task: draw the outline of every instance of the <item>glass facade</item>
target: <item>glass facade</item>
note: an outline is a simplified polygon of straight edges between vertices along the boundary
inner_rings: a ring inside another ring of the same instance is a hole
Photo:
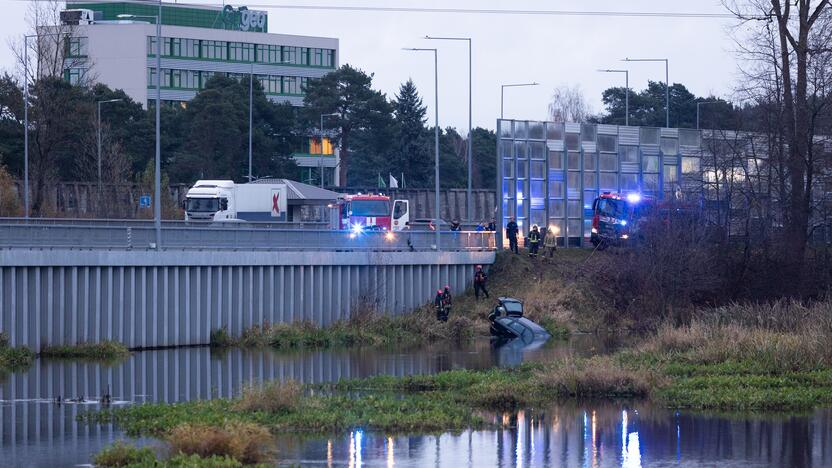
[[[558,238],[559,245],[574,246],[587,245],[590,234],[593,202],[602,192],[625,193],[635,192],[658,198],[687,196],[698,197],[701,190],[701,135],[698,130],[624,127],[611,125],[571,124],[509,120],[498,120],[497,133],[499,137],[497,153],[502,202],[498,204],[503,226],[514,216],[524,236],[535,225],[550,228]]]
[[[161,89],[180,89],[195,90],[204,89],[207,82],[210,78],[216,75],[226,76],[235,79],[248,81],[250,75],[246,74],[161,68],[162,78]],[[266,95],[303,95],[304,90],[308,79],[304,77],[269,75],[257,75],[253,77],[260,82]],[[149,67],[147,71],[148,81],[148,88],[154,88],[156,84],[156,67]]]
[[[163,37],[162,57],[228,61],[237,62],[307,66],[334,69],[335,65],[335,50],[330,49],[312,48],[263,44],[196,39]],[[70,50],[77,56],[86,56],[86,38],[74,38]],[[148,36],[147,41],[147,57],[153,57],[156,53],[156,36]]]

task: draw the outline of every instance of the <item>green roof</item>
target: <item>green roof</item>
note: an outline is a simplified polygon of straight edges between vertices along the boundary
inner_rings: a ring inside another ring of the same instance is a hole
[[[249,10],[245,7],[234,8],[227,4],[224,8],[180,4],[162,3],[162,24],[167,25],[256,32],[268,32],[268,21],[267,12],[259,10]],[[91,3],[67,1],[67,9],[89,9],[101,14],[100,20],[107,21],[114,21],[119,20],[119,15],[155,16],[159,13],[157,4],[149,2],[131,2],[127,1],[100,3]]]

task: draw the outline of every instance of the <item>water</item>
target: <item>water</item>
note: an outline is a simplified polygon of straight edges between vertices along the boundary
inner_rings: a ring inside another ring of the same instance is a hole
[[[99,409],[98,398],[109,390],[115,405],[146,401],[169,402],[235,396],[246,382],[290,378],[309,384],[382,374],[400,375],[425,374],[460,368],[482,369],[496,365],[508,366],[531,360],[546,360],[573,355],[590,355],[614,350],[619,343],[581,335],[567,342],[555,342],[539,347],[493,349],[487,341],[478,341],[462,348],[436,346],[407,350],[335,350],[279,352],[267,350],[231,350],[216,353],[205,347],[135,353],[126,360],[112,365],[73,361],[39,360],[26,372],[0,375],[0,466],[69,466],[87,464],[101,448],[125,436],[115,425],[88,425],[76,422],[78,413]],[[281,462],[312,466],[641,466],[723,464],[766,466],[832,466],[832,415],[828,409],[800,416],[780,417],[751,416],[730,418],[709,415],[668,412],[645,405],[628,406],[606,403],[559,406],[539,414],[520,413],[493,416],[502,429],[494,431],[472,431],[454,435],[393,437],[361,431],[320,439],[280,436],[276,442]],[[84,402],[54,403],[58,394],[64,399],[84,397]],[[151,440],[140,440],[139,444],[157,444]]]

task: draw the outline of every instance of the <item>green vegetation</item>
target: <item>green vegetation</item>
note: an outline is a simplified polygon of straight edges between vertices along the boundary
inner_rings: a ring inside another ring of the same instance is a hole
[[[17,371],[26,369],[31,365],[35,357],[34,353],[27,348],[23,347],[11,348],[13,347],[0,347],[0,371]]]
[[[40,357],[49,358],[72,358],[98,360],[112,360],[121,358],[129,355],[129,351],[127,347],[120,343],[112,341],[103,341],[99,343],[84,343],[68,346],[44,346],[39,354]]]
[[[166,460],[159,460],[150,448],[138,448],[119,441],[98,453],[94,459],[95,465],[102,467],[147,468],[243,468],[243,463],[231,457],[214,455],[206,457],[202,457],[198,455],[188,455],[180,453]]]

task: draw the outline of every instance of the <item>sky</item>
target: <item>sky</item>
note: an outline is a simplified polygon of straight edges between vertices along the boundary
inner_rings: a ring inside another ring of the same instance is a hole
[[[277,5],[340,5],[484,9],[727,13],[719,0],[512,0],[457,0],[453,2],[434,0],[315,0],[251,0],[250,9],[266,9],[269,14],[268,32],[334,37],[340,40],[340,64],[348,63],[374,75],[373,86],[392,99],[401,83],[412,77],[428,107],[429,124],[433,125],[435,88],[432,54],[403,51],[403,47],[435,47],[439,49],[439,125],[468,128],[468,58],[466,41],[425,41],[424,35],[471,37],[473,49],[473,125],[494,129],[500,113],[500,84],[538,82],[538,86],[505,89],[505,118],[546,120],[548,103],[555,87],[579,85],[594,112],[602,112],[601,91],[611,86],[623,86],[624,75],[596,72],[600,69],[630,69],[630,86],[636,90],[645,88],[648,80],[664,81],[664,63],[623,63],[622,58],[669,58],[671,83],[683,83],[695,94],[731,98],[738,73],[735,46],[730,36],[731,19],[703,18],[574,16],[299,10],[273,7]],[[12,71],[15,65],[7,41],[21,37],[28,29],[24,19],[28,0],[0,0],[4,14],[0,18],[0,70]],[[208,0],[192,0],[188,3],[215,3]]]

